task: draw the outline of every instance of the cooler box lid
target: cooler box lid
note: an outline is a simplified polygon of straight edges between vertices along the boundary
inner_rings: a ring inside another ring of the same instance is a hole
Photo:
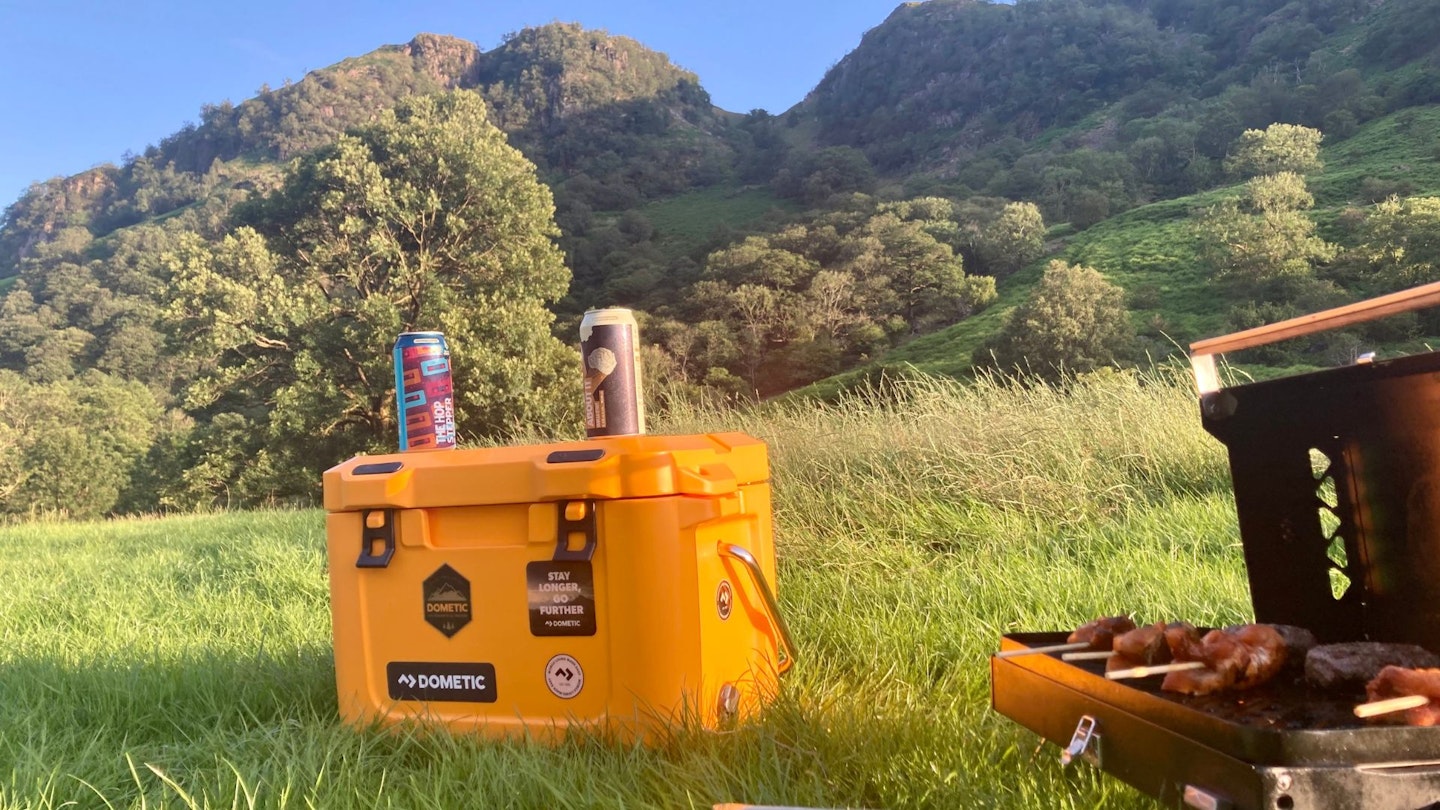
[[[446,450],[415,451],[385,455],[357,456],[324,472],[324,508],[331,513],[380,508],[420,508],[527,503],[576,499],[619,499],[680,495],[712,497],[733,493],[743,486],[768,481],[767,447],[762,441],[738,432],[712,434],[628,436],[543,445]]]

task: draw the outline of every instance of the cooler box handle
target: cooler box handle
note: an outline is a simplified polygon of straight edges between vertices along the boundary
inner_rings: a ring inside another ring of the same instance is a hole
[[[1417,310],[1440,304],[1440,281],[1407,290],[1223,336],[1198,341],[1190,345],[1192,367],[1200,395],[1218,391],[1220,386],[1214,358],[1219,354],[1268,344],[1287,339],[1374,320],[1395,314]]]
[[[780,612],[777,601],[755,557],[747,549],[735,544],[722,542],[717,545],[718,553],[741,562],[748,571],[762,596],[771,622],[780,634],[783,649],[779,651],[778,672],[783,674],[794,664],[795,645]]]

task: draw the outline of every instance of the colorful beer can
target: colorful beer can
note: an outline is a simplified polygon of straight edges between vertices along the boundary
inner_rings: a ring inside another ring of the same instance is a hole
[[[584,415],[587,437],[635,435],[645,432],[640,366],[638,360],[638,328],[632,312],[628,309],[611,308],[586,311],[580,326],[580,345],[584,386]]]
[[[449,348],[441,332],[405,332],[398,337],[393,349],[393,359],[395,371],[400,450],[435,449],[449,449],[455,446],[455,421]]]

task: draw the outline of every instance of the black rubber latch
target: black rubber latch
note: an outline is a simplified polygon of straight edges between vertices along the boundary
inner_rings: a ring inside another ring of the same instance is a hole
[[[386,474],[395,472],[399,470],[403,467],[403,462],[399,461],[364,464],[357,465],[351,472],[355,475],[367,475]]]
[[[360,554],[356,563],[356,568],[387,568],[396,548],[394,528],[396,510],[392,509],[383,510],[365,510],[362,514],[362,542]],[[369,516],[377,511],[383,512],[384,520],[382,527],[372,528],[369,524]],[[383,543],[383,550],[378,554],[374,553],[376,543]]]
[[[575,560],[588,561],[593,557],[597,544],[597,536],[595,514],[595,500],[584,500],[584,516],[578,520],[567,519],[567,506],[574,501],[561,501],[557,503],[558,519],[557,543],[553,560]],[[569,550],[569,536],[574,533],[583,533],[585,538],[584,546],[578,550]]]
[[[546,462],[552,464],[573,463],[595,461],[604,457],[606,451],[602,448],[562,451],[554,451],[547,456]]]

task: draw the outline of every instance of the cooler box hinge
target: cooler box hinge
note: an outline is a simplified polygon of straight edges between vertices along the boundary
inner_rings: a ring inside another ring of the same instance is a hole
[[[557,540],[553,559],[588,561],[592,559],[597,545],[597,537],[594,499],[557,501]],[[583,534],[584,546],[576,551],[570,548],[570,538],[577,534]]]
[[[395,550],[395,509],[383,509],[381,510],[365,510],[362,514],[362,540],[360,553],[356,563],[356,568],[387,568]],[[376,553],[377,544],[382,544],[381,551]]]

